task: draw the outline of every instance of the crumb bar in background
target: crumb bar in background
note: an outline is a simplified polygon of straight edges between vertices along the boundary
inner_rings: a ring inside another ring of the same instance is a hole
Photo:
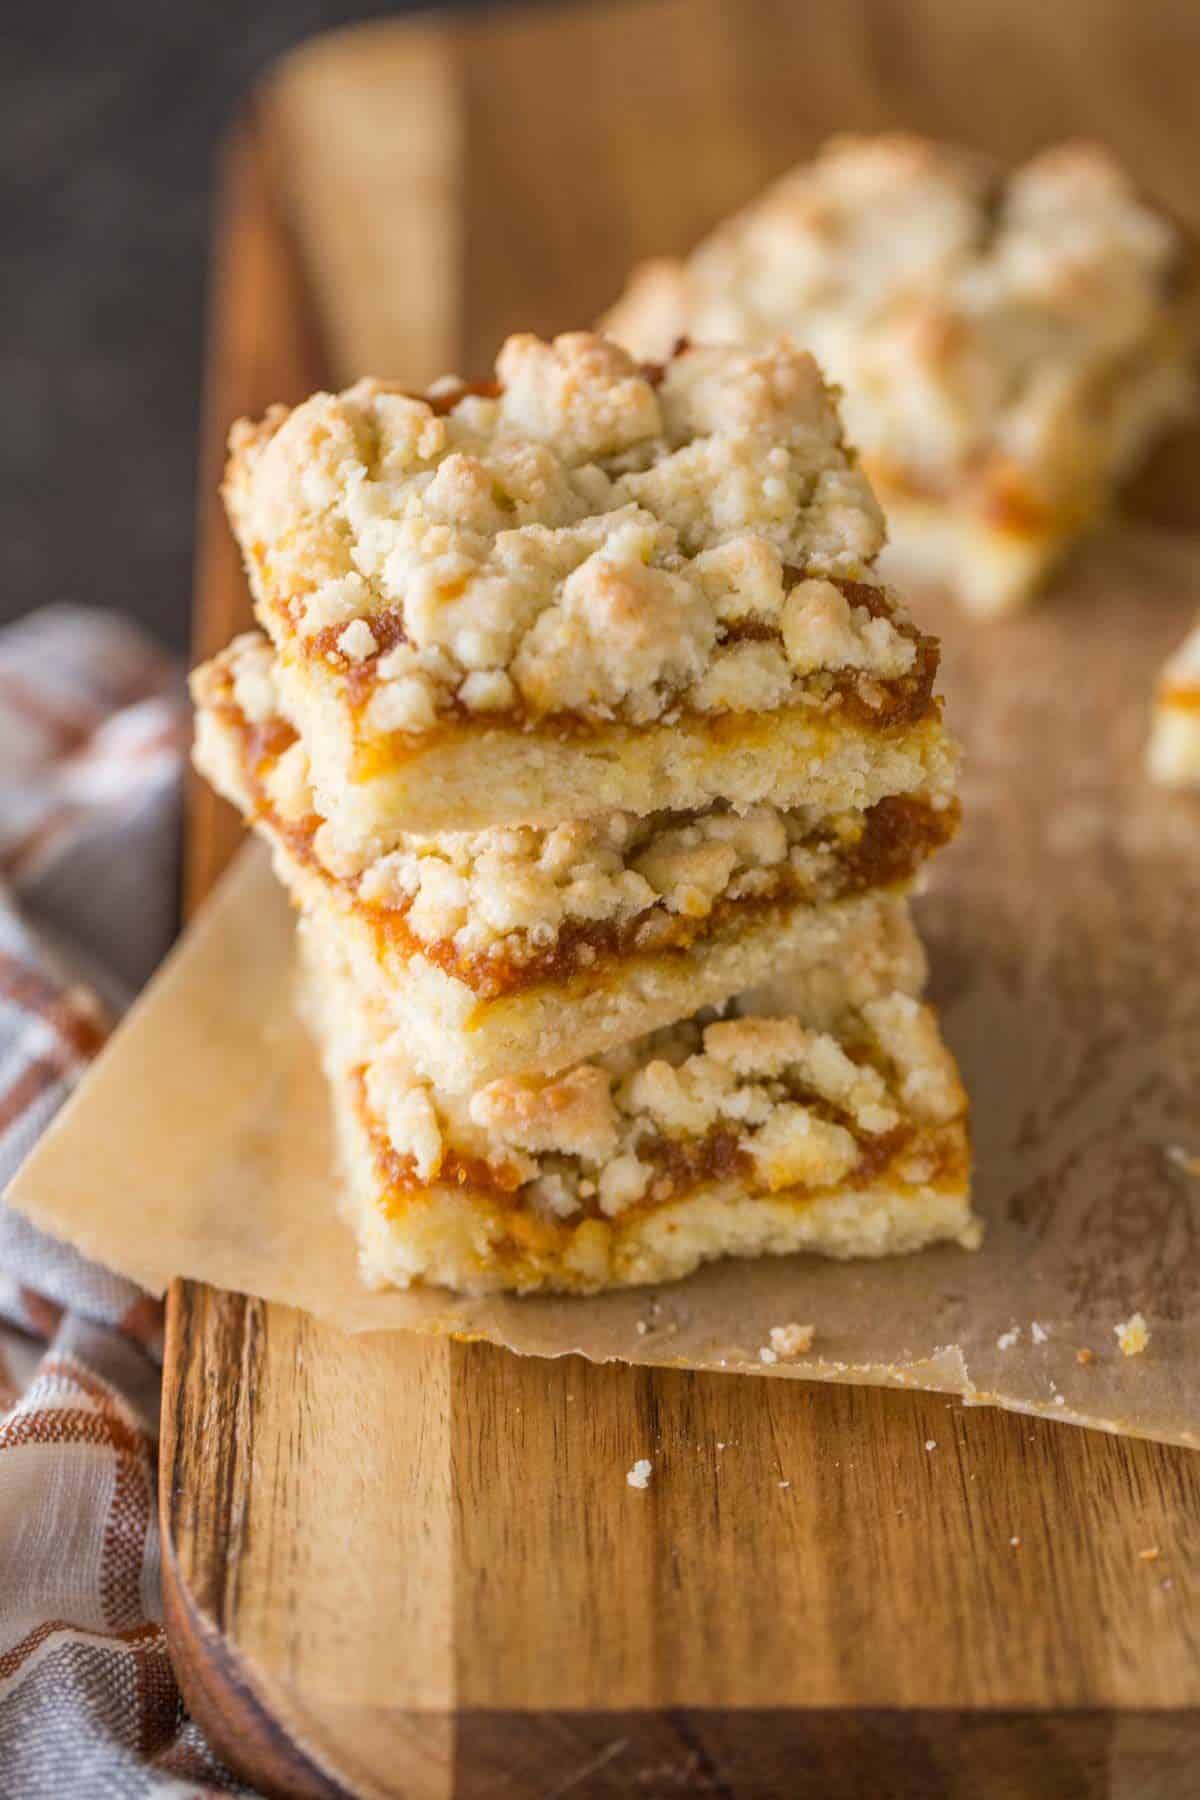
[[[446,1094],[412,1074],[401,1028],[386,1036],[349,976],[312,949],[305,932],[306,1000],[330,1081],[345,1175],[344,1206],[359,1239],[364,1277],[372,1285],[406,1286],[418,1279],[469,1292],[551,1289],[580,1292],[679,1278],[709,1259],[807,1250],[834,1257],[875,1257],[913,1251],[941,1239],[973,1247],[980,1231],[969,1209],[966,1098],[931,1011],[907,993],[888,992],[842,1013],[833,1030],[815,1030],[794,1016],[697,1017],[553,1076],[503,1076],[468,1096]]]
[[[905,986],[898,965],[922,972],[919,947],[905,908],[894,898],[910,887],[927,856],[951,839],[959,818],[949,755],[925,789],[879,800],[868,810],[830,815],[760,803],[742,815],[723,807],[699,813],[609,814],[550,827],[507,827],[474,834],[411,835],[381,857],[365,858],[340,845],[317,809],[302,743],[279,712],[271,646],[259,634],[248,634],[194,675],[197,765],[273,846],[278,872],[297,904],[341,944],[360,981],[406,1022],[409,1055],[420,1072],[451,1089],[475,1086],[505,1071],[557,1068],[728,998],[787,967],[815,991],[824,969],[858,977],[865,996],[882,964],[890,986]]]
[[[939,653],[872,569],[884,536],[881,514],[813,360],[784,341],[749,350],[692,348],[648,369],[594,334],[508,340],[489,385],[441,384],[419,398],[371,381],[235,429],[224,493],[263,625],[276,647],[281,705],[303,740],[321,813],[359,846],[388,849],[405,833],[558,822],[608,811],[696,810],[719,802],[852,809],[922,784],[944,741],[934,684]]]
[[[1200,317],[1195,257],[1182,235],[1099,145],[1069,142],[1008,171],[977,155],[906,135],[834,138],[811,163],[793,170],[680,262],[658,261],[638,269],[603,327],[641,356],[660,356],[681,337],[756,345],[786,333],[814,353],[828,376],[843,387],[845,423],[887,516],[891,569],[952,588],[968,610],[987,617],[1022,606],[1160,436],[1193,410]]]
[[[1165,786],[1200,789],[1200,621],[1199,617],[1190,633],[1164,666],[1154,700],[1147,760],[1151,778]]]

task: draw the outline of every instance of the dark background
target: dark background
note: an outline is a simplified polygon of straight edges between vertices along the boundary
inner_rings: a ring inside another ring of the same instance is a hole
[[[39,605],[64,600],[116,608],[136,616],[180,651],[188,638],[197,420],[202,360],[209,200],[214,149],[223,127],[258,73],[284,48],[325,26],[419,9],[329,0],[34,0],[6,8],[0,35],[0,244],[0,624]]]

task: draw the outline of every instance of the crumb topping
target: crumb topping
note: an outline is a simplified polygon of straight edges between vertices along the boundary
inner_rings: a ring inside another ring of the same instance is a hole
[[[555,1077],[502,1077],[467,1097],[442,1095],[410,1073],[398,1037],[361,1072],[363,1103],[388,1189],[401,1196],[434,1180],[492,1189],[544,1219],[613,1218],[636,1205],[661,1205],[705,1181],[738,1175],[755,1193],[798,1197],[869,1180],[886,1166],[897,1181],[919,1188],[938,1181],[953,1151],[944,1129],[962,1121],[967,1103],[952,1059],[938,1037],[932,1013],[899,993],[867,1003],[838,1037],[806,1028],[793,1018],[735,1017],[686,1021]]]
[[[949,766],[921,793],[890,797],[864,812],[829,815],[762,804],[741,815],[719,805],[702,813],[610,813],[549,828],[518,827],[405,839],[399,847],[372,860],[348,849],[316,810],[303,748],[279,713],[273,687],[274,654],[268,640],[253,632],[240,638],[194,678],[201,709],[225,719],[238,747],[242,780],[258,812],[298,856],[347,889],[386,945],[426,955],[485,998],[594,967],[602,959],[680,951],[758,910],[829,902],[909,880],[925,857],[954,835],[958,815]],[[241,708],[243,694],[253,702],[253,714]]]
[[[873,587],[873,607],[854,594],[883,543],[882,518],[868,483],[843,444],[837,411],[812,358],[784,339],[751,349],[683,347],[660,368],[645,369],[603,337],[576,332],[547,343],[529,335],[510,338],[499,355],[495,386],[414,397],[372,380],[234,428],[225,495],[264,621],[290,657],[321,665],[341,681],[365,737],[425,734],[453,716],[653,723],[680,709],[702,713],[772,710],[808,692],[814,672],[841,677],[844,690],[914,677],[923,643],[894,598]]]
[[[1169,325],[1185,259],[1184,242],[1169,221],[1142,200],[1120,166],[1099,146],[1075,143],[1044,152],[1008,176],[980,157],[906,136],[833,139],[812,163],[794,170],[681,263],[647,264],[607,322],[614,336],[649,355],[684,332],[704,341],[761,344],[785,330],[812,348],[823,368],[844,387],[846,427],[877,475],[922,494],[974,489],[982,505],[1018,512],[1039,505],[1062,507],[1125,462],[1151,428],[1187,410],[1193,395],[1184,346],[1174,341]]]

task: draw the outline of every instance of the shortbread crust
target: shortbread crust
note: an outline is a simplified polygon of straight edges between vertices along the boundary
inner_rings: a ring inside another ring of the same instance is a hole
[[[1195,397],[1193,360],[1200,329],[1194,261],[1179,231],[1138,196],[1127,176],[1099,146],[1072,143],[1044,152],[1009,175],[978,156],[904,135],[834,139],[811,164],[793,170],[680,263],[657,262],[638,269],[604,327],[638,354],[657,356],[680,337],[755,345],[786,331],[812,350],[829,376],[843,386],[846,426],[887,515],[892,569],[950,583],[971,610],[990,615],[1021,605],[1159,435],[1191,410]]]
[[[527,827],[404,841],[404,847],[365,863],[329,841],[308,784],[303,748],[275,709],[269,645],[250,634],[195,674],[197,765],[272,843],[278,871],[296,902],[338,940],[360,983],[405,1021],[415,1065],[448,1089],[474,1086],[504,1071],[556,1068],[735,994],[784,966],[874,971],[883,960],[919,968],[906,913],[882,896],[908,887],[924,857],[953,835],[958,810],[949,785],[883,801],[867,812],[826,819],[765,806],[744,817],[729,813],[641,818],[617,814],[540,831]]]
[[[549,823],[606,810],[697,809],[718,800],[860,807],[898,787],[938,740],[937,651],[871,570],[884,536],[875,497],[842,440],[837,411],[811,358],[785,341],[751,350],[691,347],[645,369],[603,338],[577,333],[546,344],[527,336],[508,340],[490,386],[439,383],[423,400],[370,380],[234,429],[225,493],[262,622],[278,648],[282,706],[302,734],[323,811],[360,843],[414,830],[471,830],[512,822]]]
[[[1185,788],[1200,788],[1200,620],[1199,616],[1192,630],[1164,666],[1154,702],[1147,760],[1151,777],[1162,785]]]
[[[324,960],[309,960],[307,1001],[331,1083],[345,1178],[344,1207],[359,1239],[362,1273],[369,1284],[407,1286],[415,1279],[470,1292],[549,1289],[583,1292],[678,1278],[713,1257],[809,1250],[836,1257],[878,1256],[912,1250],[943,1238],[974,1248],[980,1230],[970,1211],[966,1096],[931,1012],[908,994],[887,993],[841,1015],[835,1036],[790,1017],[746,1016],[691,1020],[554,1077],[504,1077],[467,1096],[449,1096],[411,1074],[400,1031],[385,1040],[357,991]]]

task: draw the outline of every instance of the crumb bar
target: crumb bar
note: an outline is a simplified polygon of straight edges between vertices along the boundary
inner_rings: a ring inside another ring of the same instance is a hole
[[[919,987],[924,965],[906,909],[895,897],[911,884],[925,858],[952,837],[959,816],[949,759],[936,782],[917,793],[888,797],[864,812],[830,816],[761,804],[741,816],[723,808],[697,814],[608,815],[547,828],[525,826],[403,840],[397,848],[367,860],[343,846],[316,809],[303,744],[278,711],[271,646],[250,633],[194,674],[197,765],[271,843],[279,873],[294,899],[345,950],[359,983],[405,1021],[409,1056],[421,1072],[448,1089],[472,1088],[505,1071],[558,1068],[741,992],[786,966],[803,972],[814,989],[833,970],[838,981],[876,992],[882,967],[889,985]]]
[[[784,340],[752,349],[687,348],[645,367],[602,338],[580,332],[546,343],[527,335],[508,340],[490,384],[440,383],[421,398],[370,380],[234,429],[224,493],[263,625],[276,646],[281,704],[303,739],[321,812],[349,839],[379,849],[414,831],[471,831],[515,823],[552,824],[605,811],[697,810],[719,802],[862,810],[887,794],[918,787],[944,742],[934,684],[939,653],[872,569],[883,540],[882,517],[813,360]]]
[[[679,1278],[710,1258],[807,1250],[845,1259],[912,1251],[940,1239],[974,1247],[980,1234],[968,1200],[969,1156],[965,1094],[931,1012],[907,993],[886,993],[842,1014],[833,1031],[816,1029],[794,1016],[697,1017],[555,1076],[505,1076],[466,1096],[449,1096],[411,1074],[401,1030],[384,1037],[355,989],[322,958],[308,958],[308,1005],[330,1078],[345,1176],[344,1204],[358,1236],[364,1278],[373,1285],[437,1284],[464,1291],[556,1289],[581,1292]]]
[[[1154,704],[1148,753],[1148,768],[1153,779],[1166,786],[1200,789],[1200,621],[1199,617],[1191,632],[1164,666]]]
[[[638,354],[656,356],[681,337],[757,345],[785,331],[812,350],[831,379],[843,386],[846,426],[887,515],[892,569],[948,584],[977,615],[993,615],[1021,606],[1161,433],[1193,409],[1200,315],[1194,257],[1171,221],[1144,201],[1120,167],[1098,146],[1072,142],[1044,152],[1010,174],[975,155],[904,135],[835,139],[810,163],[791,172],[682,261],[645,264],[603,324]]]

